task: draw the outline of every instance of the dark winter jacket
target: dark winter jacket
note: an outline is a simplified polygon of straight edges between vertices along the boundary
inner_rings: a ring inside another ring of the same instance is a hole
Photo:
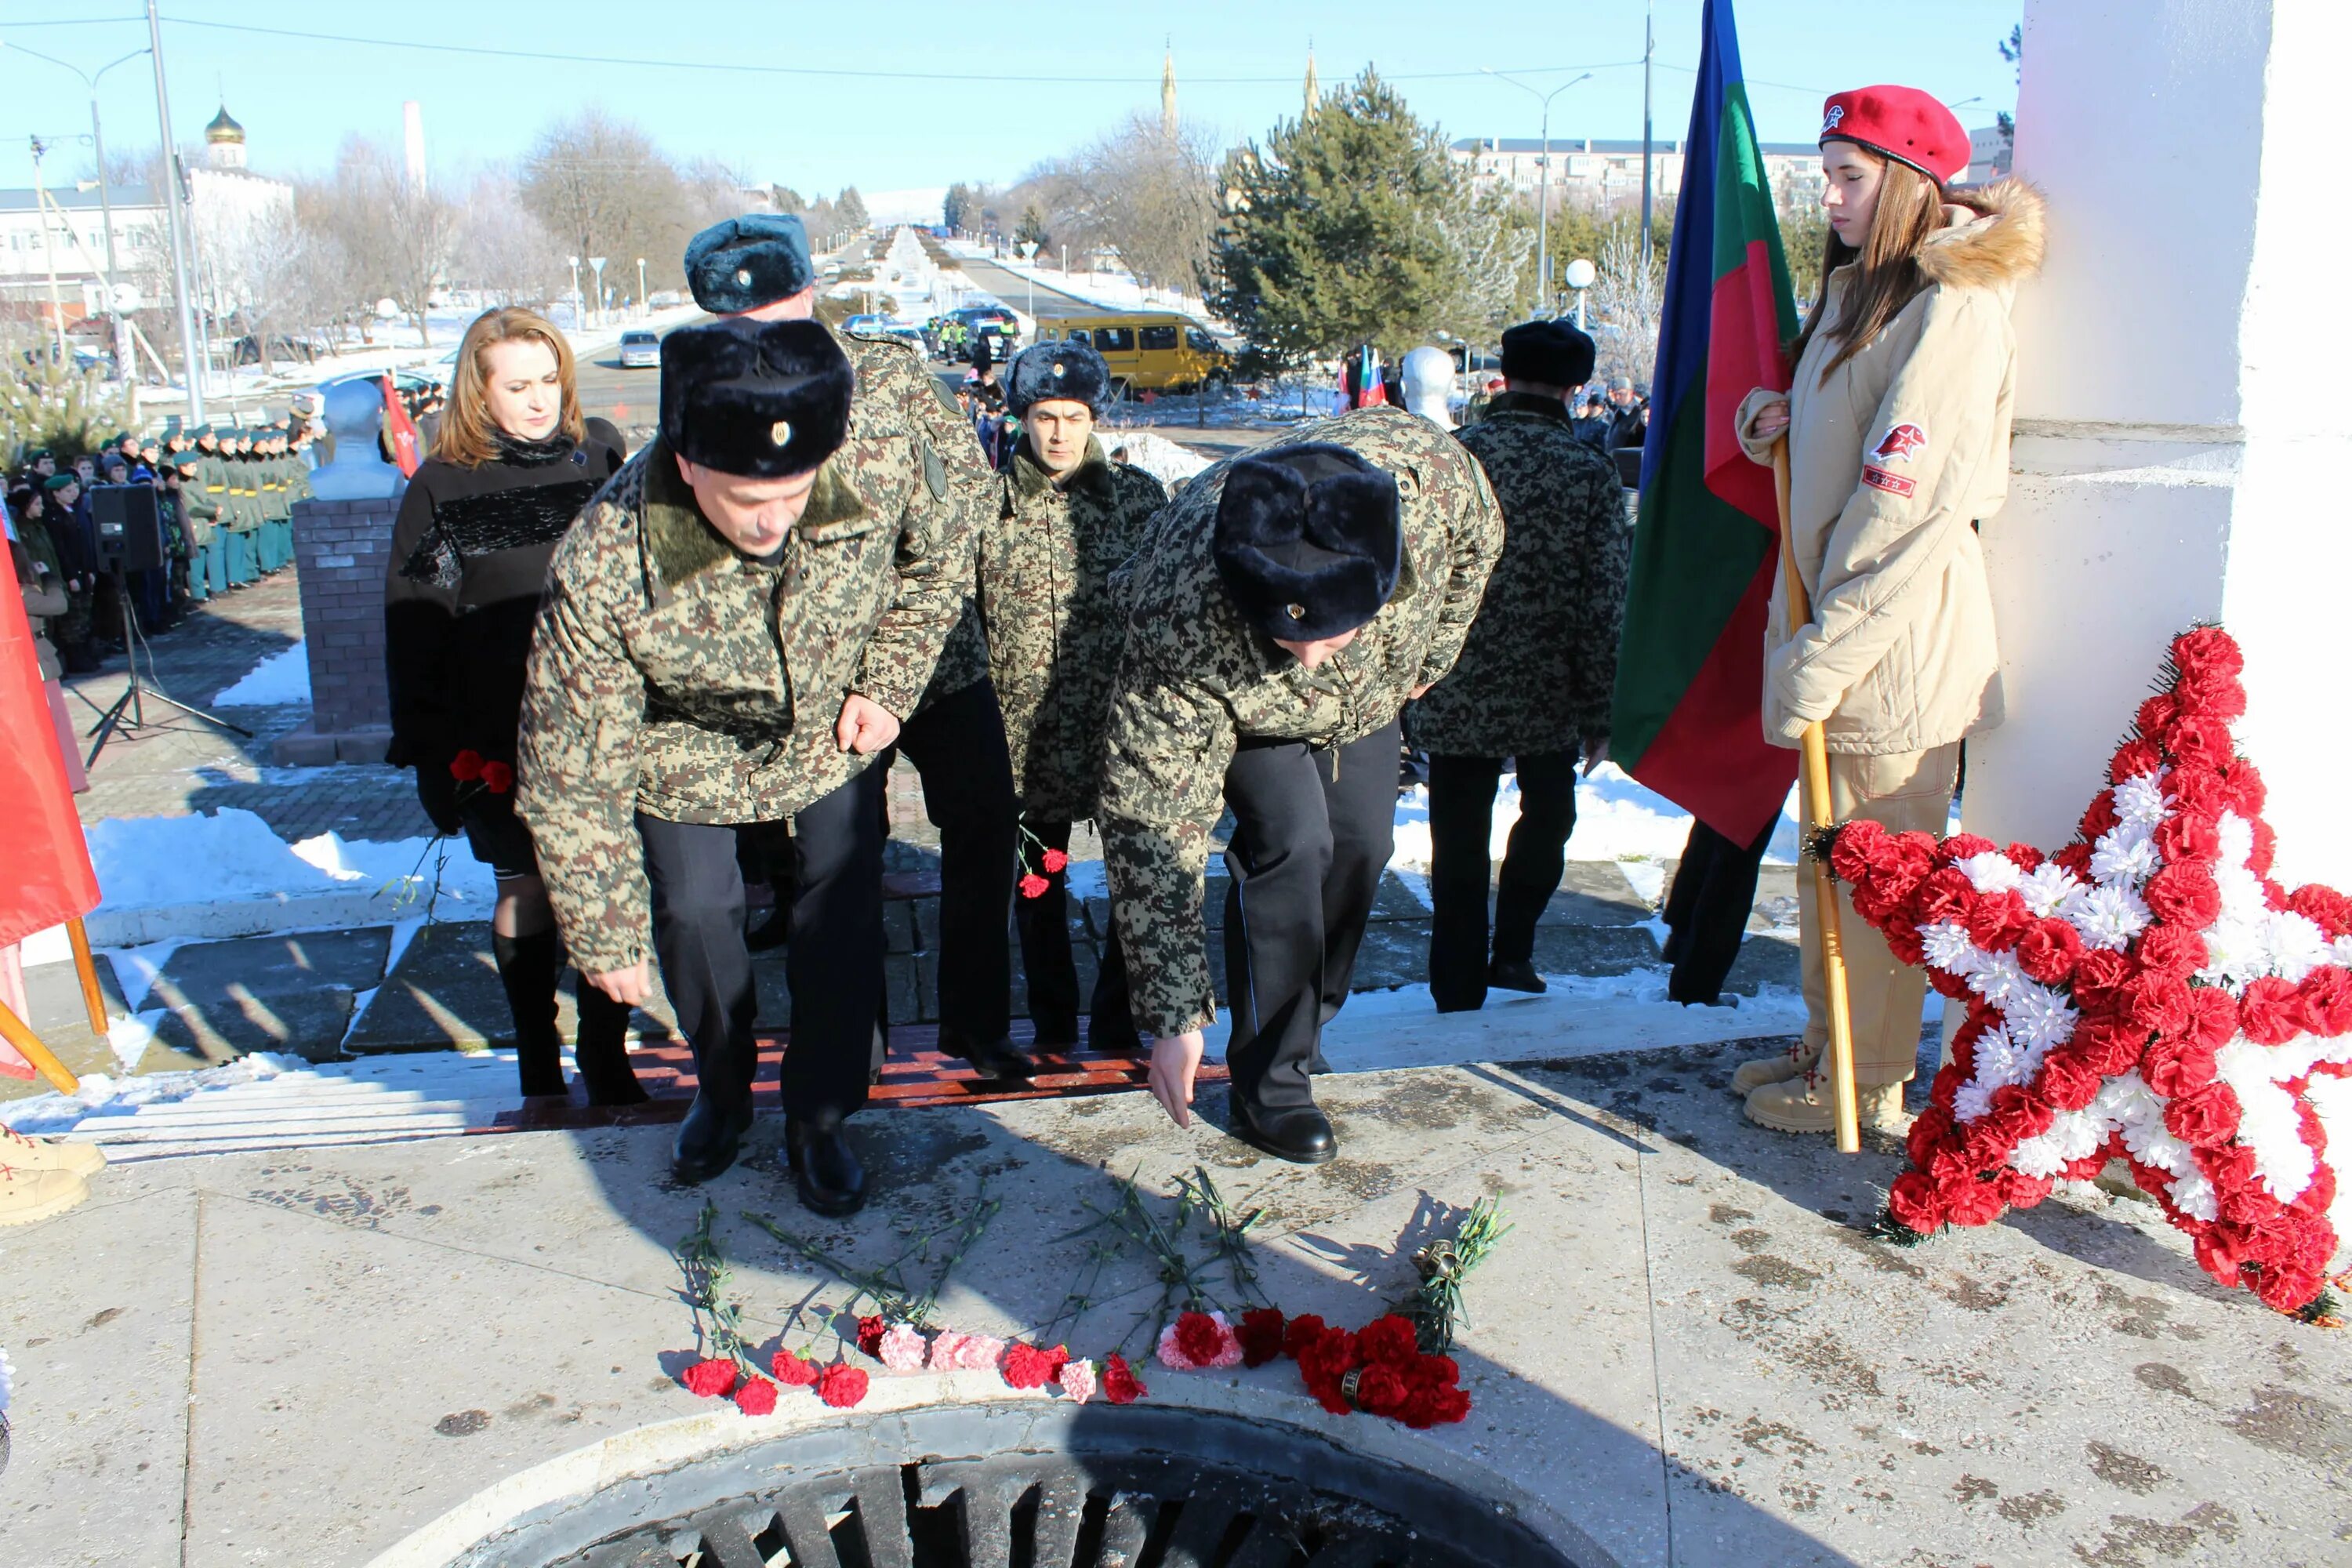
[[[500,458],[471,468],[427,458],[409,482],[395,522],[385,591],[386,652],[393,736],[388,760],[394,764],[440,770],[462,749],[512,764],[531,632],[555,546],[595,492],[626,458],[624,437],[605,420],[590,419],[585,442],[510,446]]]

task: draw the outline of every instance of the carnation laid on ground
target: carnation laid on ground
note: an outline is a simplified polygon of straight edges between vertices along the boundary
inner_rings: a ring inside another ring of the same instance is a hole
[[[875,1353],[887,1368],[898,1372],[910,1372],[923,1369],[929,1353],[929,1345],[922,1332],[909,1326],[901,1324],[888,1327],[880,1337]]]
[[[1098,1387],[1097,1371],[1091,1360],[1073,1359],[1062,1368],[1056,1380],[1066,1395],[1075,1402],[1082,1404],[1093,1397]]]
[[[1155,1357],[1164,1367],[1185,1371],[1231,1367],[1243,1363],[1244,1349],[1222,1311],[1187,1311],[1162,1330],[1155,1349]]]

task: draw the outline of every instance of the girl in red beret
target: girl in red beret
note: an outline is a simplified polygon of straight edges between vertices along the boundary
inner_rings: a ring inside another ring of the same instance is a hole
[[[1993,728],[2003,716],[1993,613],[1976,525],[2005,500],[2016,345],[2009,311],[2016,284],[2038,269],[2043,251],[2042,199],[2021,181],[1956,191],[1969,158],[1967,132],[1937,100],[1910,88],[1875,86],[1828,99],[1820,140],[1828,220],[1822,291],[1795,342],[1791,392],[1754,391],[1738,412],[1745,452],[1764,465],[1785,435],[1791,466],[1790,534],[1812,614],[1799,625],[1777,583],[1768,626],[1763,721],[1769,739],[1793,748],[1810,721],[1825,724],[1833,817],[1942,833],[1966,736]],[[1915,1074],[1926,974],[1899,960],[1863,921],[1842,921],[1862,1122],[1900,1127],[1904,1083]],[[1828,1034],[1811,879],[1800,878],[1808,1031],[1788,1053],[1743,1065],[1733,1080],[1751,1120],[1781,1131],[1829,1133],[1834,1125],[1828,1083],[1815,1075]]]

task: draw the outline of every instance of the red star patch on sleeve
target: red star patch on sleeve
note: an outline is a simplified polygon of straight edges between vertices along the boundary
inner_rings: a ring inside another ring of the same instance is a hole
[[[2270,878],[2275,837],[2263,817],[2264,788],[2253,763],[2236,754],[2231,725],[2245,711],[2238,645],[2215,626],[2174,640],[2169,685],[2143,704],[2073,843],[2054,855],[1968,836],[1893,835],[1865,820],[1837,828],[1829,854],[1857,912],[1969,1015],[1908,1141],[1910,1164],[1889,1192],[1890,1217],[1914,1233],[1985,1223],[2042,1200],[2057,1180],[2087,1180],[2117,1158],[2193,1243],[2198,1262],[2219,1281],[2246,1287],[2280,1311],[2307,1310],[2347,1263],[2342,1237],[2352,1230],[2352,1192],[2339,1195],[2332,1142],[2352,1143],[2352,898],[2317,884],[2289,891]]]

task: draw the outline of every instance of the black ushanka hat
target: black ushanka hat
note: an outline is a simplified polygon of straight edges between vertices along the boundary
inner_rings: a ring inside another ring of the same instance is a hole
[[[676,329],[661,339],[660,432],[671,451],[699,466],[746,478],[780,479],[813,471],[845,442],[856,377],[845,355],[826,328],[810,319],[768,322],[730,319]]]
[[[1597,352],[1592,339],[1568,322],[1538,319],[1509,327],[1501,335],[1501,370],[1507,378],[1567,388],[1578,387],[1591,377]]]
[[[1032,405],[1040,401],[1066,400],[1084,404],[1091,413],[1098,415],[1111,378],[1102,355],[1087,344],[1059,342],[1033,345],[1012,360],[1006,392],[1009,411],[1016,417],[1024,417]]]
[[[1249,624],[1273,639],[1314,642],[1341,635],[1370,622],[1395,590],[1402,551],[1401,503],[1394,478],[1345,447],[1327,443],[1307,443],[1236,459],[1226,476],[1214,522],[1213,559],[1225,587]]]
[[[689,288],[697,305],[715,315],[740,314],[801,292],[812,283],[814,275],[803,223],[797,216],[755,213],[727,219],[700,231],[688,242],[683,260]]]

